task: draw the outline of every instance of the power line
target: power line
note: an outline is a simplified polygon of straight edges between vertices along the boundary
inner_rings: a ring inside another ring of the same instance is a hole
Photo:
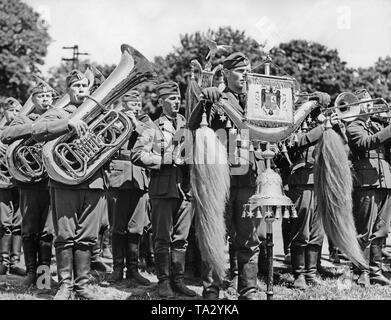
[[[66,46],[62,47],[62,49],[69,50],[73,50],[73,54],[72,58],[62,58],[62,61],[71,61],[72,63],[72,69],[78,69],[79,67],[79,56],[82,55],[89,55],[89,53],[83,53],[79,52],[79,46],[77,45],[73,45],[75,46]]]

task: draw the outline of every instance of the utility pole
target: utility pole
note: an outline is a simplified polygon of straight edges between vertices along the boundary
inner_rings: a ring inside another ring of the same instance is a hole
[[[65,46],[61,48],[66,50],[70,49],[73,50],[73,54],[72,58],[62,58],[62,61],[71,61],[72,63],[72,69],[78,69],[79,67],[79,56],[82,55],[89,55],[89,53],[83,53],[79,52],[79,46],[77,45],[73,45],[75,46]]]

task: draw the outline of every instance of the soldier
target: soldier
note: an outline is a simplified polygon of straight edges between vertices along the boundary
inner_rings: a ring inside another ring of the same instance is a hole
[[[189,229],[193,215],[189,192],[189,172],[187,166],[174,162],[175,158],[173,154],[176,137],[181,135],[182,130],[185,126],[185,118],[178,114],[181,99],[178,85],[173,82],[164,82],[157,87],[159,99],[159,104],[162,108],[162,115],[155,121],[153,126],[145,129],[139,137],[132,151],[132,160],[134,164],[151,169],[151,174],[149,188],[149,195],[152,208],[151,215],[152,229],[154,240],[155,257],[157,276],[159,281],[157,290],[159,295],[164,298],[174,298],[174,291],[189,296],[196,296],[195,292],[186,287],[184,283],[185,259]],[[170,273],[170,261],[172,270]]]
[[[138,136],[142,131],[144,122],[152,123],[148,116],[141,111],[141,98],[138,90],[133,90],[122,96],[123,109],[132,119],[134,130],[128,142],[123,145],[109,164],[109,169],[105,172],[107,177],[108,183],[107,197],[109,214],[112,227],[113,271],[110,277],[110,281],[117,282],[123,280],[123,271],[126,263],[126,279],[134,279],[137,283],[145,286],[150,284],[149,280],[140,275],[138,268],[140,238],[143,232],[145,223],[147,217],[148,195],[148,180],[145,168],[134,165],[130,162],[130,153]]]
[[[357,119],[348,124],[346,129],[350,147],[354,176],[353,210],[358,236],[358,240],[364,253],[364,256],[369,263],[369,270],[361,270],[358,284],[367,287],[370,283],[384,285],[390,285],[390,281],[383,275],[382,268],[382,255],[381,251],[383,239],[388,235],[390,222],[391,208],[391,177],[389,153],[391,134],[391,125],[385,126],[367,115],[359,115]],[[366,89],[355,92],[360,101],[367,100],[371,98]],[[371,105],[364,104],[362,107],[365,112],[370,111]]]
[[[295,280],[293,286],[295,289],[306,289],[308,284],[310,285],[319,283],[316,277],[318,261],[320,255],[324,237],[324,232],[320,216],[317,215],[314,193],[314,153],[315,147],[318,141],[322,136],[324,129],[324,116],[319,113],[319,107],[311,112],[311,118],[315,120],[313,124],[314,128],[308,132],[298,133],[297,140],[292,147],[288,150],[290,158],[294,164],[290,175],[288,179],[289,190],[287,193],[295,205],[297,211],[298,217],[291,220],[291,242],[290,244],[292,268]],[[321,93],[315,93],[320,105],[327,106],[330,102],[330,98],[327,94]],[[332,114],[330,122],[333,127],[338,122],[336,114]],[[335,130],[339,130],[337,125]]]
[[[37,274],[37,267],[43,265],[50,268],[52,252],[52,244],[54,233],[52,219],[49,209],[50,199],[48,187],[48,179],[44,178],[37,182],[25,183],[17,181],[20,194],[20,208],[22,216],[22,235],[23,247],[27,276],[23,283],[27,286],[35,285]],[[31,95],[34,106],[33,110],[26,116],[19,116],[2,132],[1,141],[6,144],[10,144],[17,140],[31,137],[35,120],[52,107],[54,90],[44,83],[39,83],[32,91]]]
[[[19,191],[15,184],[11,179],[11,184],[5,188],[0,189],[0,275],[5,275],[9,270],[9,273],[18,275],[25,276],[25,271],[17,266],[20,260],[22,242],[21,235],[21,225],[22,219],[19,207]],[[5,126],[9,125],[14,119],[19,111],[21,106],[12,99],[8,99],[3,105],[2,111],[6,121]],[[6,146],[0,144],[2,149],[1,153],[5,156]],[[4,157],[2,161],[6,161]],[[1,131],[4,128],[0,128]]]
[[[97,299],[95,295],[88,290],[91,254],[92,248],[97,241],[102,212],[106,209],[106,203],[102,170],[98,170],[91,178],[78,185],[66,185],[51,179],[49,183],[52,189],[51,195],[54,225],[56,236],[54,244],[56,252],[57,269],[60,287],[54,298],[56,300],[69,300],[73,289],[79,299]],[[78,136],[85,134],[89,127],[83,120],[69,118],[83,102],[89,91],[90,83],[84,74],[78,70],[72,70],[66,77],[67,91],[70,97],[70,104],[62,109],[55,108],[48,111],[34,124],[33,137],[38,141],[49,141],[74,130]]]
[[[248,300],[254,300],[258,298],[257,289],[258,258],[259,250],[259,246],[262,240],[265,240],[265,235],[260,227],[260,219],[242,218],[243,204],[247,203],[248,199],[256,192],[256,179],[258,174],[262,172],[263,168],[263,162],[258,159],[253,152],[250,152],[249,165],[249,169],[245,172],[235,175],[231,173],[231,182],[230,197],[226,214],[226,223],[229,237],[233,238],[233,244],[230,248],[231,268],[235,267],[235,251],[236,251],[238,274],[238,283],[237,288],[239,295],[239,299]],[[210,122],[212,130],[217,130],[226,127],[224,120],[215,115],[212,119],[210,115],[211,106],[221,98],[231,105],[232,109],[236,110],[244,115],[245,101],[245,95],[242,93],[244,81],[243,74],[251,70],[250,62],[244,54],[238,52],[232,54],[225,59],[223,63],[223,69],[226,86],[222,94],[217,87],[210,87],[201,91],[207,101],[206,110],[210,118]],[[219,293],[219,283],[212,270],[205,266],[203,278],[204,288],[203,295],[205,299],[218,299]],[[203,108],[200,103],[192,112],[189,122],[189,127],[192,131],[198,128],[202,118]]]

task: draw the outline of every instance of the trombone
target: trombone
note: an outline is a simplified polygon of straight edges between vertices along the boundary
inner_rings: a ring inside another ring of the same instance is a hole
[[[335,101],[334,106],[326,109],[327,112],[334,111],[337,113],[339,120],[343,120],[347,122],[354,121],[357,117],[367,115],[379,115],[379,118],[386,119],[391,118],[391,114],[387,113],[391,110],[391,106],[382,98],[369,99],[360,101],[357,96],[352,93],[348,92],[343,92],[337,96]],[[368,111],[363,110],[362,105],[366,105]],[[383,113],[385,115],[380,115]]]

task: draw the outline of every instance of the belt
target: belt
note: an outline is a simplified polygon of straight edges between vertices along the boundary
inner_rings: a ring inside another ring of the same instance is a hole
[[[358,160],[365,159],[380,159],[387,160],[387,159],[386,155],[382,152],[379,152],[375,150],[370,150],[368,151],[367,151],[363,154],[356,157]]]

